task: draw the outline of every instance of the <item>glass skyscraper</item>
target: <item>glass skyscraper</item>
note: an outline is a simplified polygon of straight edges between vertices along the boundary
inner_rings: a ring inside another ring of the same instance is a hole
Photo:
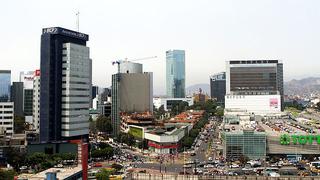
[[[175,98],[184,98],[185,96],[185,51],[183,50],[169,50],[167,51],[166,52],[166,93],[168,97]]]
[[[11,81],[11,71],[9,70],[0,70],[0,102],[8,102],[10,98]]]

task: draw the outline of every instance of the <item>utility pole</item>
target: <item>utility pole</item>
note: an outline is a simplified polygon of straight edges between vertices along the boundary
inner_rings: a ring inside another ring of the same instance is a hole
[[[80,12],[78,10],[76,14],[77,18],[76,24],[77,28],[78,33],[79,31],[79,20]]]

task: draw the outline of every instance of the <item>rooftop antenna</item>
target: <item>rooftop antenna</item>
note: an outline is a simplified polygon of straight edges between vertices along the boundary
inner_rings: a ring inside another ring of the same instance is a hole
[[[80,12],[78,10],[76,14],[77,18],[77,23],[76,21],[77,28],[78,33],[79,31],[79,20]]]

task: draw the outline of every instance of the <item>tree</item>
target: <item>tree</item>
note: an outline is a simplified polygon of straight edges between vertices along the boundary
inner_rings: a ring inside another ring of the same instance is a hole
[[[112,131],[112,126],[110,117],[107,117],[103,115],[101,115],[97,118],[96,122],[96,126],[97,128],[100,132],[111,133]]]
[[[100,170],[96,175],[96,179],[99,180],[105,180],[109,179],[109,176],[115,171],[111,169],[103,169],[105,168],[101,169]]]
[[[14,116],[14,132],[17,133],[23,133],[25,129],[25,117],[19,116]]]
[[[250,159],[246,156],[244,155],[240,155],[239,160],[242,165],[246,164]]]
[[[222,117],[224,116],[224,109],[220,107],[218,109],[217,107],[216,114],[217,116],[221,118]]]
[[[185,136],[182,141],[182,145],[183,147],[187,147],[187,148],[191,147],[194,139],[192,138],[193,137]]]
[[[0,169],[0,179],[3,180],[10,180],[14,179],[14,177],[16,173],[15,171],[11,170],[4,170]]]
[[[19,148],[15,148],[11,147],[5,150],[7,158],[7,162],[12,166],[13,166],[15,170],[19,170],[19,167],[23,165],[26,159],[25,158],[25,154],[24,152],[20,152],[20,149]]]

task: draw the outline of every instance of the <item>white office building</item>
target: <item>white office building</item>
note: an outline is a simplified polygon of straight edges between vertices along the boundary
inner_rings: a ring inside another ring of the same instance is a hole
[[[14,131],[14,103],[12,102],[0,102],[0,134],[6,136],[6,137],[10,137],[13,135]]]
[[[32,113],[33,129],[37,132],[39,132],[40,126],[40,70],[36,70],[34,74],[33,83],[33,113]]]
[[[89,116],[91,85],[91,80],[92,62],[89,56],[89,47],[84,46],[71,43],[64,43],[63,46],[63,68],[62,77],[63,75],[62,84],[62,131],[61,135],[64,137],[68,137],[81,135],[89,133]]]

